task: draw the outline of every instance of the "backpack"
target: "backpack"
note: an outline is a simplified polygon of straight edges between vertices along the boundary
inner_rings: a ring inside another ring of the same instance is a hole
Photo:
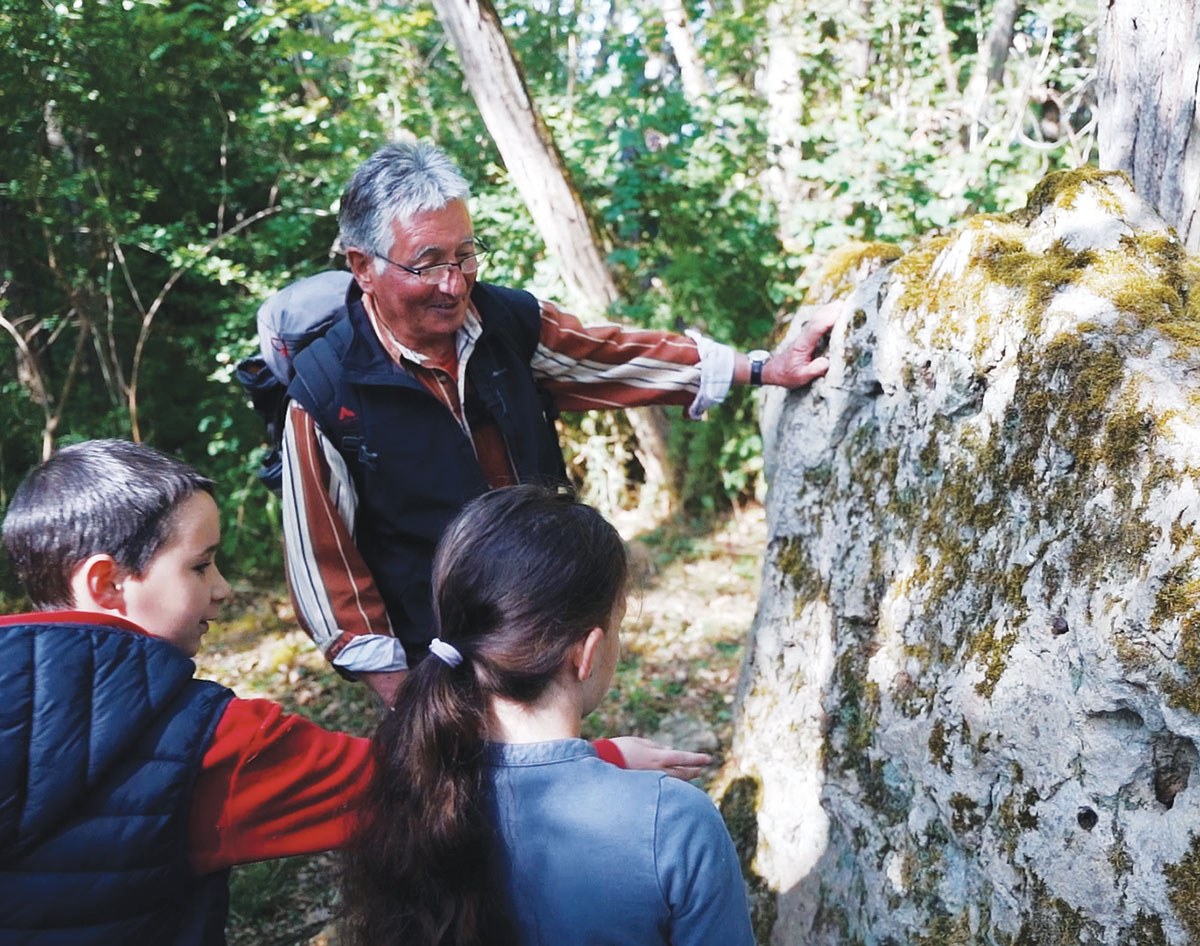
[[[258,478],[276,493],[280,493],[282,482],[282,442],[289,386],[295,376],[294,357],[322,335],[346,312],[346,295],[353,276],[347,271],[327,271],[292,283],[266,300],[256,313],[260,353],[244,358],[235,368],[235,376],[267,428],[270,450],[259,466]]]

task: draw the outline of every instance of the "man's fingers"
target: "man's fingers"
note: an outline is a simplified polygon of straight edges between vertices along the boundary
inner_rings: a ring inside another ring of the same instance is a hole
[[[805,326],[806,330],[810,329],[819,335],[823,335],[831,329],[840,315],[843,307],[841,301],[833,301],[825,304],[817,308],[812,317],[806,320]]]
[[[830,361],[828,357],[822,356],[811,361],[798,372],[797,377],[798,386],[803,386],[825,375],[830,367]]]

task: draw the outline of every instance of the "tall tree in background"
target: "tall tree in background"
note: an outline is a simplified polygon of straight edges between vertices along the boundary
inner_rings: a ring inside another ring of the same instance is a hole
[[[1137,191],[1155,206],[1166,221],[1174,227],[1190,251],[1200,251],[1200,111],[1196,108],[1200,82],[1200,3],[1195,0],[1102,0],[1098,71],[1100,119],[1099,144],[1101,167],[1129,172]]]
[[[520,67],[505,36],[496,9],[489,0],[434,0],[434,7],[459,54],[469,88],[510,173],[551,253],[561,260],[564,279],[578,298],[575,307],[588,317],[606,311],[620,296],[604,260],[597,234],[551,134],[534,105]],[[646,475],[647,498],[668,494],[673,478],[668,445],[669,422],[661,408],[648,408],[627,412],[639,444],[639,457]]]
[[[618,297],[618,291],[603,258],[596,232],[551,134],[532,102],[522,71],[505,36],[498,15],[490,0],[434,0],[434,7],[461,60],[464,76],[481,114],[550,252],[561,260],[565,279],[579,299],[575,306],[588,316],[603,313]]]

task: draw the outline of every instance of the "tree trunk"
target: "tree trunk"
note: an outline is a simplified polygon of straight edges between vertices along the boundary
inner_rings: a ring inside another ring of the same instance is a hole
[[[707,85],[703,65],[692,37],[683,0],[663,0],[661,7],[665,20],[667,37],[674,53],[674,57],[680,71],[680,76],[685,96],[690,104],[694,107],[705,102],[707,95]]]
[[[1200,114],[1197,110],[1197,93],[1200,86],[1200,3],[1195,0],[1104,0],[1101,4],[1098,66],[1099,92],[1099,157],[1101,167],[1128,172],[1139,194],[1152,203],[1192,253],[1200,249]]]
[[[805,101],[799,50],[806,48],[802,14],[790,3],[774,2],[766,10],[766,50],[765,63],[757,79],[758,90],[767,103],[766,126],[769,165],[764,175],[765,188],[775,206],[779,222],[778,237],[785,247],[796,246],[808,238],[807,227],[800,212],[804,179],[799,170],[803,156],[799,133],[803,130]]]
[[[966,144],[970,151],[983,136],[980,129],[986,122],[987,104],[989,92],[1001,81],[1014,34],[1016,20],[1022,8],[1021,0],[998,0],[993,9],[993,20],[981,46],[975,68],[964,95],[968,120]]]
[[[599,240],[551,134],[534,106],[520,66],[507,40],[491,0],[434,0],[435,11],[457,50],[473,98],[550,252],[561,260],[564,279],[581,305],[572,305],[583,316],[603,313],[618,297],[618,291],[599,248]],[[670,495],[673,474],[664,438],[657,435],[666,423],[661,408],[647,408],[628,412],[637,439],[646,477],[647,496]]]
[[[596,315],[618,299],[616,286],[600,252],[598,239],[548,128],[534,107],[520,67],[508,43],[491,0],[434,0],[434,8],[457,50],[470,91],[515,183],[551,253],[562,261],[564,280],[591,311],[582,314]]]

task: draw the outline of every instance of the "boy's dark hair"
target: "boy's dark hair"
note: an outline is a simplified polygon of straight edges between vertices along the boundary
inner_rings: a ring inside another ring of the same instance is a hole
[[[41,610],[73,606],[69,577],[78,565],[94,554],[106,553],[135,575],[140,575],[156,553],[170,537],[173,515],[179,504],[198,491],[214,494],[214,483],[187,464],[144,445],[120,440],[91,440],[64,448],[28,474],[15,493],[3,521],[3,544],[33,605]]]

